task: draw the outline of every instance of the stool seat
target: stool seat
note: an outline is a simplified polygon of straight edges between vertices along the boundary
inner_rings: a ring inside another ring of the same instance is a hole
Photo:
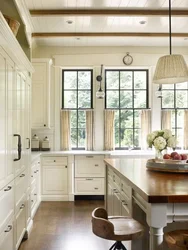
[[[188,230],[177,230],[173,231],[170,232],[166,233],[165,232],[164,238],[169,248],[169,249],[178,250],[188,250]]]
[[[113,240],[117,242],[109,249],[126,249],[121,242],[122,241],[129,241],[137,238],[143,235],[144,229],[144,227],[137,221],[130,217],[122,216],[108,216],[107,211],[103,208],[96,208],[92,213],[92,230],[94,234],[100,237],[109,240]]]

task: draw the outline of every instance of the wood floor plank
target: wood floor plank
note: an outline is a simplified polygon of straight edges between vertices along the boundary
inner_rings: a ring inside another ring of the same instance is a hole
[[[34,221],[34,226],[29,239],[21,243],[19,250],[54,250],[87,249],[92,250],[105,249],[109,249],[113,242],[102,239],[96,236],[92,233],[91,226],[91,213],[93,209],[100,206],[104,206],[104,201],[76,201],[74,202],[42,202],[35,216]]]

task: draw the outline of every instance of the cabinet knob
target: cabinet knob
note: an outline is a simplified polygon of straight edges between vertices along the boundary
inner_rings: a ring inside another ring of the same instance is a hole
[[[24,177],[25,175],[26,174],[21,174],[20,177]]]
[[[46,127],[46,124],[44,124],[44,127]]]
[[[95,167],[98,167],[100,165],[96,164],[95,163]]]
[[[23,209],[25,206],[23,203],[20,207],[20,209]]]
[[[86,180],[93,180],[93,178],[86,178]]]
[[[10,232],[12,229],[12,225],[8,225],[8,229],[7,229],[3,232]]]
[[[35,193],[34,195],[36,196],[38,194]]]
[[[95,187],[94,189],[97,190],[99,189]]]
[[[67,168],[67,166],[64,167]]]
[[[56,160],[53,161],[56,162]]]

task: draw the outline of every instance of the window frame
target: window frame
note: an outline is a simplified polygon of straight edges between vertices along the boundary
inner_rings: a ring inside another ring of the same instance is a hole
[[[135,128],[135,120],[134,115],[136,110],[137,111],[142,110],[149,109],[149,69],[135,69],[131,68],[133,69],[105,69],[105,109],[111,109],[117,111],[119,111],[119,125],[120,123],[119,130],[119,137],[120,139],[121,131],[121,118],[120,114],[121,110],[129,110],[133,111],[133,127],[131,128],[126,128],[128,129],[132,129],[133,133],[133,141],[135,141],[135,130],[139,128]],[[120,105],[120,94],[121,90],[120,87],[120,72],[126,72],[126,71],[130,72],[131,70],[133,78],[132,79],[132,88],[128,90],[131,91],[133,94],[135,90],[144,90],[146,93],[146,108],[134,108],[134,95],[132,95],[132,108],[121,108]],[[107,108],[107,72],[109,72],[110,71],[118,71],[119,73],[119,81],[118,85],[119,85],[118,89],[109,89],[112,90],[119,91],[119,107],[117,108]],[[135,89],[134,86],[134,72],[139,72],[141,71],[146,72],[146,89]],[[115,150],[128,150],[131,148],[127,147],[121,147],[121,143],[119,139],[119,147],[115,147]],[[133,146],[135,147],[130,149],[133,150],[139,150],[142,148]]]
[[[90,110],[93,109],[93,69],[86,69],[82,68],[84,69],[62,69],[62,99],[61,108],[65,110],[76,111],[77,122],[76,123],[76,128],[73,129],[76,129],[77,138],[76,139],[76,147],[71,147],[72,150],[85,150],[85,147],[78,147],[78,130],[80,129],[78,126],[79,115],[78,117],[79,110],[80,111]],[[82,71],[91,73],[91,80],[90,89],[78,89],[78,72]],[[77,74],[77,76],[76,89],[66,89],[66,91],[64,89],[64,72],[76,72]],[[88,108],[79,108],[78,105],[78,91],[86,91],[86,90],[90,91],[90,98],[91,102],[90,103],[90,107]],[[77,107],[75,108],[65,108],[64,105],[64,94],[67,91],[75,91],[76,93],[76,103]],[[72,126],[71,129],[72,131]],[[71,134],[70,135],[71,137]]]

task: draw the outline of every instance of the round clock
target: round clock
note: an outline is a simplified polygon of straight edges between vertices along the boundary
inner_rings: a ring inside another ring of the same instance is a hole
[[[131,65],[133,61],[133,59],[131,55],[127,52],[123,59],[123,63],[126,65]]]

